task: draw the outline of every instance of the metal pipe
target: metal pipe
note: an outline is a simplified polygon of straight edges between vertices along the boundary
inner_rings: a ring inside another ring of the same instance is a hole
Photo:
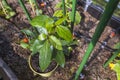
[[[62,0],[62,4],[63,14],[65,17],[66,13],[65,2],[65,0]]]
[[[96,44],[102,33],[106,26],[114,11],[116,9],[119,2],[119,0],[110,0],[106,7],[106,8],[103,14],[97,27],[94,34],[92,39],[89,45],[88,46],[87,50],[80,65],[79,66],[78,70],[77,71],[75,76],[75,80],[78,80],[79,75],[84,67],[84,66],[86,63],[88,59]]]

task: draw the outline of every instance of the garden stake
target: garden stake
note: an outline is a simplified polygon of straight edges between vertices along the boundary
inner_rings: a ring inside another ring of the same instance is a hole
[[[22,0],[18,0],[19,2],[19,3],[23,9],[29,21],[31,21],[31,19],[30,15],[27,10]]]
[[[119,2],[119,0],[110,0],[106,7],[106,8],[103,14],[97,27],[94,34],[92,39],[89,45],[88,46],[87,50],[80,65],[79,66],[78,70],[76,71],[75,80],[78,80],[79,75],[81,72],[89,57],[97,42],[100,37],[108,22],[111,17]]]
[[[64,17],[66,15],[66,11],[65,4],[65,0],[62,0],[62,1],[63,13]]]
[[[63,16],[66,16],[66,11],[65,4],[65,0],[62,0],[62,4],[63,12]],[[65,20],[64,25],[66,25],[66,21]]]
[[[105,69],[109,64],[109,63],[113,61],[117,56],[120,52],[120,49],[119,49],[115,52],[114,52],[112,56],[111,55],[111,59],[110,57],[105,64],[103,66]]]
[[[104,41],[100,43],[102,43],[99,47],[97,51],[94,52],[92,57],[90,59],[87,64],[88,65],[99,55],[97,54],[101,52],[101,50],[105,49],[105,48],[107,45],[108,41],[110,38],[108,35],[107,38],[103,40]],[[98,42],[99,42],[99,41],[98,40]]]
[[[24,4],[22,0],[18,0],[25,13],[29,21],[31,21],[32,20],[29,13]],[[33,27],[33,29],[34,29],[36,33],[38,33],[37,28]]]
[[[73,4],[72,2],[72,10],[71,23],[71,30],[73,33],[74,24],[75,20],[76,8],[76,0],[72,0]]]

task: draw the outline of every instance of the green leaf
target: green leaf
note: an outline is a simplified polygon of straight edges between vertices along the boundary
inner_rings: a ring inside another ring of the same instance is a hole
[[[64,67],[65,63],[65,57],[63,52],[62,51],[58,51],[55,58],[56,62],[62,67]]]
[[[59,19],[55,22],[55,24],[56,26],[62,24],[67,18],[67,16],[64,17]]]
[[[42,10],[40,9],[36,9],[36,11],[35,11],[37,16],[41,15],[42,14]]]
[[[46,21],[46,27],[51,26],[49,25],[53,25],[54,21],[52,18],[48,18]]]
[[[70,41],[62,40],[61,39],[62,46],[64,46],[69,45]]]
[[[115,44],[114,48],[116,49],[120,49],[120,42],[117,42],[119,43]]]
[[[58,2],[56,6],[55,4],[55,8],[61,8],[62,6],[62,2],[59,2],[59,4]]]
[[[45,15],[42,15],[34,17],[30,23],[32,26],[39,27],[45,27],[45,22],[49,17]]]
[[[72,3],[72,0],[65,0],[65,3]]]
[[[120,64],[120,60],[115,59],[114,61],[119,64]]]
[[[75,19],[75,25],[79,24],[81,20],[81,17],[79,12],[77,11],[76,10]],[[69,12],[69,19],[72,20],[72,12]]]
[[[66,8],[72,8],[72,4],[68,3],[66,3],[65,7],[66,5]]]
[[[29,4],[30,2],[31,4],[35,2],[33,0],[29,0]]]
[[[62,46],[68,46],[77,45],[78,43],[78,41],[77,40],[71,41],[61,40]]]
[[[119,72],[120,70],[120,64],[118,63],[117,62],[113,68],[114,71]]]
[[[117,80],[120,80],[120,70],[117,74]]]
[[[75,24],[79,24],[81,20],[81,17],[79,12],[77,11],[76,10],[75,22]]]
[[[13,11],[9,12],[9,13],[11,17],[15,15],[15,13],[16,12]]]
[[[56,49],[61,50],[62,50],[62,45],[59,39],[58,39],[54,36],[50,36],[50,41],[51,43]]]
[[[52,54],[52,50],[49,42],[47,40],[39,51],[40,52],[39,59],[39,65],[42,71],[45,71],[46,69],[49,65],[51,61]]]
[[[77,40],[71,41],[61,40],[62,46],[68,46],[77,45],[78,43],[78,41]]]
[[[69,46],[78,45],[78,41],[76,40],[72,41],[71,41],[69,45]]]
[[[20,46],[26,49],[29,47],[29,44],[22,42],[21,41]]]
[[[28,36],[35,37],[35,34],[31,31],[27,29],[22,30],[20,31],[22,32]]]
[[[62,17],[63,15],[63,11],[62,10],[59,10],[55,11],[56,12],[52,15],[55,17]]]
[[[39,40],[45,40],[47,37],[47,35],[43,33],[41,33],[38,37]]]
[[[116,63],[113,69],[116,73],[117,75],[117,80],[120,80],[120,64],[118,63]]]
[[[46,21],[46,28],[49,33],[51,33],[53,29],[54,25],[54,20],[52,18],[48,18]]]
[[[69,19],[72,20],[72,12],[68,12]]]
[[[64,39],[68,41],[72,41],[72,34],[70,30],[65,26],[59,25],[58,27],[57,25],[56,31],[59,36]]]
[[[47,28],[41,27],[37,27],[37,30],[40,34],[43,33],[47,35],[48,33],[46,29]]]
[[[31,54],[33,55],[37,53],[43,45],[42,41],[40,44],[40,41],[37,39],[32,42],[34,43],[31,43],[30,48],[30,50],[33,52]]]

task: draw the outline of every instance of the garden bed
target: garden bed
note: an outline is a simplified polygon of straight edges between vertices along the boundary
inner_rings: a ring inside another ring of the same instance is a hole
[[[2,58],[13,71],[17,76],[19,80],[73,80],[73,78],[78,67],[82,59],[87,47],[90,41],[83,37],[81,38],[77,37],[78,39],[79,44],[78,45],[71,53],[69,57],[66,57],[66,63],[64,68],[58,67],[56,71],[53,74],[53,75],[48,78],[44,78],[40,76],[36,75],[33,74],[31,70],[30,70],[27,62],[28,58],[28,56],[30,53],[31,52],[27,50],[20,47],[19,44],[19,43],[21,39],[21,35],[20,30],[26,28],[30,28],[30,26],[27,20],[25,15],[23,14],[22,10],[19,5],[18,7],[17,1],[14,1],[14,4],[17,4],[12,6],[14,10],[15,9],[18,14],[10,20],[8,21],[2,18],[0,19],[0,23],[4,26],[0,26],[0,55]],[[101,49],[101,44],[98,42],[87,64],[86,65],[85,69],[82,71],[83,77],[79,77],[80,80],[117,80],[116,78],[116,74],[108,67],[105,69],[104,70],[103,65],[106,61],[111,55],[112,52],[111,49],[106,48]],[[81,33],[86,37],[92,37],[92,36],[99,21],[89,15],[90,14],[86,12],[84,13],[83,13],[82,17],[86,17],[82,20],[80,25],[79,26],[75,26],[74,31],[80,32]],[[107,46],[111,47],[109,48],[114,48],[113,45],[119,41],[120,41],[120,35],[118,34],[116,34],[116,36],[112,38],[111,38],[106,42],[108,42]],[[113,29],[111,27],[107,26],[102,35],[99,41],[102,42],[107,38]],[[26,5],[29,11],[30,9],[28,4],[26,4]],[[9,3],[13,4],[12,2]],[[33,14],[32,12],[31,14]],[[6,24],[3,24],[4,23]]]

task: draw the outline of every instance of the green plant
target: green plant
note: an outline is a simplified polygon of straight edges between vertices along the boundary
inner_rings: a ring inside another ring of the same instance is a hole
[[[32,50],[32,54],[30,55],[34,55],[38,53],[39,55],[39,65],[41,70],[43,71],[47,70],[46,69],[49,65],[52,60],[54,60],[60,65],[63,67],[64,67],[65,62],[65,58],[64,54],[68,54],[66,53],[69,52],[69,46],[71,46],[73,42],[74,42],[72,38],[72,34],[68,27],[69,26],[63,26],[62,24],[67,17],[66,16],[62,18],[60,18],[57,20],[54,19],[56,18],[52,18],[46,15],[42,15],[38,16],[35,16],[37,17],[33,18],[31,22],[30,22],[32,26],[34,26],[37,30],[38,32],[37,33],[29,30],[28,29],[24,30],[21,31],[23,32],[27,35],[29,39],[28,43],[26,43],[22,41],[21,42],[21,46],[24,48],[30,49],[31,52]]]
[[[116,43],[118,44],[115,44],[114,48],[117,49],[113,54],[104,65],[104,68],[108,66],[108,64],[112,71],[113,70],[116,72],[117,76],[117,80],[120,80],[120,60],[117,58],[120,58],[120,42]]]
[[[64,67],[65,63],[65,55],[69,55],[70,51],[72,50],[71,46],[76,44],[78,42],[75,40],[73,40],[72,36],[72,32],[70,30],[70,15],[65,15],[62,10],[59,11],[59,10],[54,13],[53,17],[50,17],[46,15],[42,15],[42,14],[33,18],[32,21],[30,18],[30,24],[32,25],[34,30],[24,29],[26,30],[20,30],[26,35],[27,39],[26,38],[22,40],[20,44],[21,44],[22,47],[28,49],[32,52],[31,55],[39,54],[39,66],[42,72],[44,72],[50,64],[52,60],[54,60],[62,67]],[[22,1],[23,0],[19,0],[20,3],[26,13],[28,14],[28,12],[25,7]],[[81,18],[79,14],[80,13],[76,13],[78,14],[80,19],[77,22],[79,23]],[[67,23],[68,24],[64,24],[65,20]],[[28,15],[27,15],[29,19],[30,16]],[[60,13],[60,17],[59,15]]]
[[[66,7],[65,11],[66,16],[68,16],[66,20],[67,24],[69,24],[69,26],[72,20],[72,2],[74,1],[70,0],[65,0],[65,9]],[[64,16],[63,12],[64,14],[64,11],[61,9],[63,5],[63,2],[60,2],[54,7],[59,10],[56,10],[54,14],[53,15],[54,17],[58,17],[59,18]],[[81,19],[80,13],[77,11],[75,11],[75,20],[74,24],[77,25],[80,23]]]
[[[0,15],[5,16],[6,19],[8,19],[15,15],[15,13],[12,9],[8,4],[6,0],[1,0],[0,3],[1,8],[2,6],[2,11],[1,9],[0,13],[3,13]]]
[[[120,80],[120,60],[117,58],[120,58],[120,42],[116,43],[118,44],[115,44],[114,48],[119,50],[115,51],[118,53],[115,53],[112,55],[117,54],[115,57],[116,58],[114,58],[112,59],[114,60],[110,61],[109,66],[111,69],[112,70],[116,72],[117,76],[117,80]],[[110,60],[110,59],[109,58],[109,60]]]
[[[114,70],[116,72],[117,76],[117,80],[120,80],[120,59],[119,61],[120,55],[120,42],[117,43],[117,45],[116,43],[114,47],[116,50],[113,54],[107,61],[103,66],[105,69],[109,64],[109,67],[112,69],[110,70]]]
[[[29,4],[30,3],[32,10],[34,14],[38,15],[42,14],[42,10],[39,9],[37,2],[37,0],[28,0]]]
[[[109,66],[111,69],[111,70],[115,71],[117,76],[117,80],[120,80],[120,60],[115,60],[114,63],[110,63]]]

